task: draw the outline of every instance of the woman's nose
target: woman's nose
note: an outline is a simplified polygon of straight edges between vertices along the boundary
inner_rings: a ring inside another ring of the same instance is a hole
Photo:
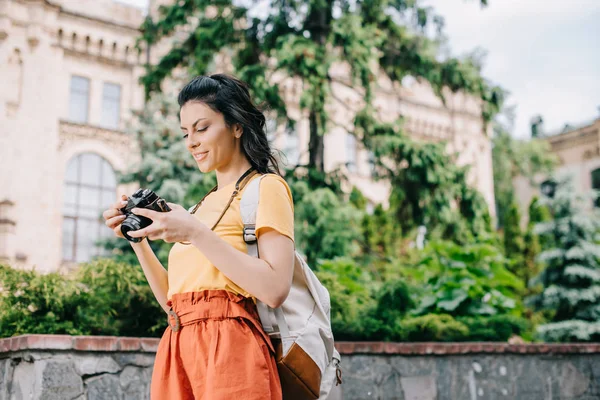
[[[185,140],[186,140],[186,147],[190,150],[191,150],[196,147],[197,147],[197,144],[193,142],[191,135],[188,135]]]

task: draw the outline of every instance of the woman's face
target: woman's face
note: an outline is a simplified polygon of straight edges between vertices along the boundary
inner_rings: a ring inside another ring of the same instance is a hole
[[[205,173],[221,169],[229,164],[236,153],[240,151],[240,139],[243,129],[237,124],[232,127],[226,125],[223,114],[214,111],[203,103],[190,101],[184,104],[180,111],[181,128],[186,142],[186,146],[196,161],[200,170]]]

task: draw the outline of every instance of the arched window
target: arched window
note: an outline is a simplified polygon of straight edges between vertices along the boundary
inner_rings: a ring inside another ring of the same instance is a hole
[[[63,223],[62,232],[62,252],[64,261],[81,262],[89,261],[95,256],[103,254],[103,250],[96,245],[98,240],[114,235],[104,224],[101,215],[102,211],[115,202],[116,196],[116,176],[110,164],[97,154],[89,153],[83,153],[71,159],[67,165],[64,189]]]
[[[600,191],[600,168],[597,168],[591,172],[591,185],[592,189],[596,191]],[[596,207],[600,207],[600,197],[599,197],[595,199],[594,203]]]

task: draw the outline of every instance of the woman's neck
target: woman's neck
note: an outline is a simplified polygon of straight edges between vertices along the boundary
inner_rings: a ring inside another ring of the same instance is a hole
[[[228,185],[237,181],[247,170],[251,168],[251,164],[246,158],[246,157],[240,154],[238,157],[236,157],[225,167],[217,170],[216,173],[218,188],[218,190]]]

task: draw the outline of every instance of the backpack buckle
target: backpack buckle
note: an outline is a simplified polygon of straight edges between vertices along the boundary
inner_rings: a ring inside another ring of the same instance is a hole
[[[249,225],[244,227],[243,233],[244,241],[247,243],[253,243],[257,242],[257,238],[255,232],[255,225]]]

